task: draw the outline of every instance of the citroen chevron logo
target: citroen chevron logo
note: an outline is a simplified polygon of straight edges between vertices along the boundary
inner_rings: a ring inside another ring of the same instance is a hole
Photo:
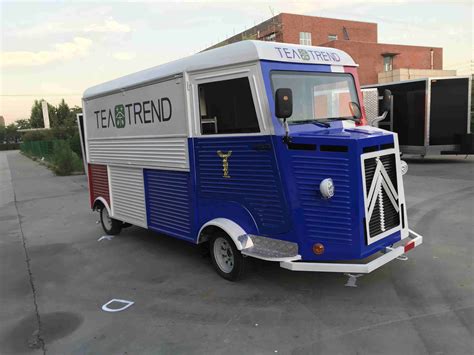
[[[376,167],[371,185],[367,196],[368,206],[368,211],[367,218],[370,222],[376,203],[379,207],[380,222],[382,231],[386,230],[385,226],[384,209],[383,198],[384,200],[383,190],[397,212],[399,211],[398,204],[398,194],[383,164],[377,156],[376,161]]]

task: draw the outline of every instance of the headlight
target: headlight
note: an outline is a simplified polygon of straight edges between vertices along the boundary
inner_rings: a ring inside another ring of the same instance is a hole
[[[400,163],[401,174],[404,175],[407,173],[408,169],[408,164],[403,160],[401,160]]]
[[[334,196],[335,189],[334,186],[333,181],[331,178],[327,178],[320,182],[320,191],[323,198],[328,199]]]

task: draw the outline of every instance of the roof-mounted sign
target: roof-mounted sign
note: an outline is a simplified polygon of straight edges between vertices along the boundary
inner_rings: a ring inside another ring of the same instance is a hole
[[[277,61],[292,62],[312,64],[321,64],[347,66],[356,66],[356,64],[348,54],[338,49],[326,47],[317,47],[280,43],[255,42],[256,50],[257,48],[259,58],[268,60]]]

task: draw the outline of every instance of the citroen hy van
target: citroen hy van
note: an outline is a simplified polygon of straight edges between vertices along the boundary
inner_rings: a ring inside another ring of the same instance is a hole
[[[195,244],[207,243],[216,271],[226,279],[235,280],[241,275],[247,256],[280,263],[281,267],[295,271],[316,271],[354,273],[369,273],[422,243],[422,237],[409,229],[402,172],[406,165],[400,160],[397,134],[367,125],[357,73],[357,65],[347,53],[336,49],[270,42],[244,41],[207,51],[88,88],[83,95],[83,128],[90,194],[90,208],[99,211],[103,229],[109,234],[117,234],[124,226],[135,225]]]

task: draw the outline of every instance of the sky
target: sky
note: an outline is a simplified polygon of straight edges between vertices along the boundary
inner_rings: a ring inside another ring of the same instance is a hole
[[[86,88],[118,77],[192,54],[248,28],[281,12],[372,22],[378,23],[379,42],[438,47],[444,47],[444,69],[470,70],[473,57],[473,6],[471,1],[377,0],[245,1],[147,1],[137,2],[99,1],[0,1],[0,113],[9,123],[17,119],[28,118],[34,100],[43,98],[56,105],[63,97],[70,106],[81,105],[81,96]]]

